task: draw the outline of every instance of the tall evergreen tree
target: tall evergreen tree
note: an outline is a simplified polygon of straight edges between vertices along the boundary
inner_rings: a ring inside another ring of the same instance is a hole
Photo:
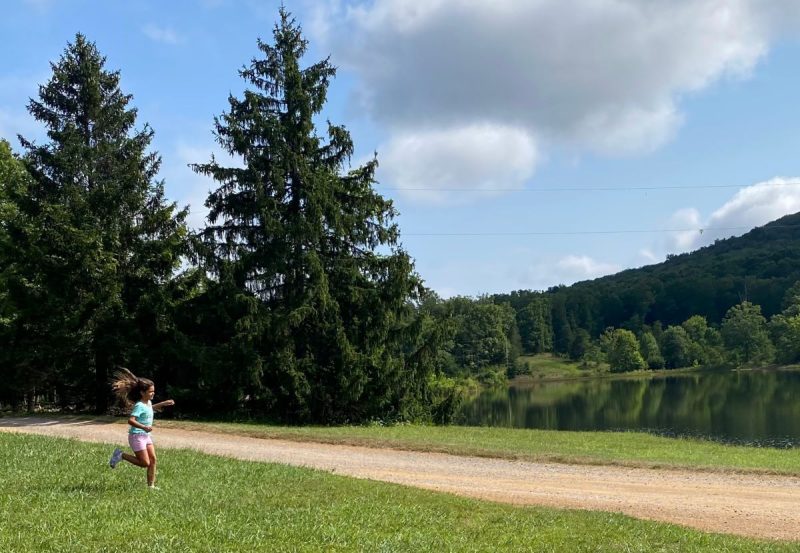
[[[13,272],[19,253],[15,247],[13,237],[18,233],[17,229],[24,224],[14,200],[26,196],[30,178],[21,161],[14,155],[8,142],[0,138],[0,404],[5,403],[17,408],[21,402],[24,391],[31,388],[33,384],[32,380],[38,376],[22,370],[20,366],[13,362],[15,356],[12,346],[17,328],[18,311],[11,301],[9,289],[14,280]]]
[[[155,180],[161,161],[157,153],[147,151],[154,133],[146,123],[142,129],[135,129],[137,110],[129,106],[132,97],[121,92],[119,71],[106,71],[105,60],[94,45],[79,33],[52,69],[53,75],[29,104],[29,112],[47,128],[48,142],[41,146],[23,138],[24,160],[33,180],[27,197],[20,199],[19,208],[32,221],[34,230],[18,239],[28,252],[17,273],[16,301],[25,313],[22,322],[40,330],[51,351],[35,363],[58,371],[53,384],[74,383],[78,387],[61,393],[93,401],[98,411],[106,410],[109,372],[114,364],[153,358],[153,348],[163,337],[176,291],[171,280],[185,250],[185,211],[165,201],[163,182]],[[37,301],[41,302],[37,310],[30,307]],[[154,366],[140,367],[152,373]]]
[[[399,245],[394,207],[374,191],[376,159],[345,173],[354,147],[347,129],[328,123],[326,140],[317,135],[313,118],[322,110],[335,69],[327,59],[301,69],[300,63],[308,44],[295,20],[283,8],[273,32],[274,44],[257,41],[261,55],[239,72],[250,87],[241,98],[229,97],[230,110],[214,121],[218,141],[228,153],[242,160],[244,167],[225,167],[213,159],[194,168],[218,181],[220,187],[208,196],[209,224],[202,233],[208,268],[236,308],[229,346],[241,361],[226,378],[241,398],[262,398],[270,411],[287,418],[326,421],[402,416],[423,397],[431,350],[420,345],[419,324],[413,324],[413,307],[424,289],[408,255]]]
[[[7,271],[14,257],[14,253],[11,248],[11,236],[14,231],[14,225],[19,213],[14,202],[14,198],[23,196],[28,185],[29,176],[22,163],[13,153],[9,143],[4,139],[0,138],[0,332],[7,328],[13,317],[13,313],[8,302],[8,294]]]

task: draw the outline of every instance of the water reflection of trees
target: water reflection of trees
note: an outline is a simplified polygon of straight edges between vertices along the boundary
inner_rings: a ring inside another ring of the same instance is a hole
[[[775,443],[788,438],[791,442],[800,443],[800,371],[735,371],[723,373],[706,373],[643,379],[601,379],[585,382],[544,383],[498,390],[487,390],[463,408],[459,421],[464,424],[571,430],[602,430],[615,429],[646,430],[684,435],[693,435],[746,442]]]

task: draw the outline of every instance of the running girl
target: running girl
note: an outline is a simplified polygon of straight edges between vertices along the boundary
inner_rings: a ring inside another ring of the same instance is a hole
[[[128,440],[134,455],[126,454],[119,448],[115,448],[108,465],[113,469],[122,460],[146,469],[148,487],[155,490],[156,462],[156,455],[151,435],[154,415],[154,411],[165,407],[174,405],[174,401],[170,399],[153,405],[152,400],[155,394],[155,387],[153,381],[145,378],[138,378],[127,369],[123,368],[116,373],[112,382],[112,390],[128,409],[132,407],[128,421],[129,427]]]

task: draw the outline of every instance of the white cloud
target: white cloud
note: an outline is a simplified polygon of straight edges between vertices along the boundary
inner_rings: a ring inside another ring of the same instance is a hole
[[[727,78],[746,79],[780,33],[800,30],[800,2],[785,0],[605,0],[428,0],[419,3],[406,0],[330,0],[311,5],[311,31],[323,50],[330,51],[335,62],[356,75],[353,99],[372,119],[386,129],[391,152],[400,156],[410,136],[427,136],[431,129],[458,129],[481,125],[514,129],[536,138],[537,148],[554,143],[580,154],[590,151],[606,155],[647,154],[673,139],[684,119],[680,98]],[[449,159],[450,169],[444,169],[444,160],[436,167],[441,174],[458,176],[463,166],[469,166],[476,149],[468,148]],[[389,162],[394,166],[417,165],[413,159],[396,157]],[[434,191],[427,198],[439,202],[443,195]]]
[[[673,137],[683,120],[683,117],[671,101],[666,101],[659,105],[654,106],[648,110],[637,107],[613,107],[608,110],[598,111],[587,116],[574,130],[577,141],[590,145],[596,152],[612,155],[630,155],[653,151]]]
[[[680,229],[669,233],[667,249],[671,252],[682,252],[689,251],[695,248],[702,235],[699,231],[704,225],[701,221],[701,215],[697,209],[693,208],[682,208],[671,215],[669,223],[669,229]]]
[[[396,127],[414,127],[422,122],[457,125],[476,120],[526,126],[533,135],[559,139],[601,152],[626,154],[651,150],[670,139],[683,118],[676,104],[681,94],[703,88],[725,76],[746,76],[767,50],[771,31],[770,18],[785,12],[771,3],[776,13],[761,16],[759,0],[681,0],[677,1],[655,0],[497,0],[432,0],[412,3],[405,0],[379,0],[366,4],[328,3],[327,16],[334,18],[321,35],[329,37],[336,61],[355,70],[361,78],[361,98],[374,117]]]
[[[718,239],[741,235],[755,227],[764,225],[783,216],[800,212],[800,178],[787,178],[777,177],[767,181],[758,183],[741,189],[729,200],[714,212],[704,221],[699,211],[694,208],[685,208],[677,211],[670,217],[671,228],[688,229],[681,232],[672,233],[665,246],[669,253],[680,253],[694,250],[712,243]]]
[[[639,254],[644,261],[649,264],[659,261],[658,256],[649,248],[643,248],[639,250]]]
[[[617,272],[621,270],[620,266],[612,263],[598,261],[586,255],[569,255],[559,260],[556,264],[556,276],[560,277],[559,282],[569,283],[581,280],[595,278]]]
[[[150,23],[145,26],[142,31],[147,37],[156,42],[173,45],[183,42],[183,38],[171,28],[165,27]]]
[[[531,261],[520,270],[518,264],[508,269],[509,276],[514,282],[503,283],[505,289],[513,288],[541,290],[560,284],[569,285],[579,281],[592,279],[618,272],[623,269],[618,264],[597,260],[587,255],[570,254],[559,258],[553,259],[548,257]]]
[[[730,200],[712,214],[708,226],[712,228],[731,228],[733,232],[738,233],[736,227],[745,227],[750,228],[762,225],[788,214],[800,212],[800,178],[785,178],[777,177],[768,181],[756,184],[741,190]]]
[[[423,188],[427,190],[405,190],[400,193],[411,198],[438,202],[451,201],[465,195],[447,189],[464,189],[485,191],[487,195],[496,194],[498,189],[519,189],[534,172],[539,155],[535,141],[522,129],[504,126],[483,124],[446,129],[398,133],[380,152],[379,158],[381,165],[380,179],[386,185],[399,188]],[[476,199],[473,193],[469,199]]]

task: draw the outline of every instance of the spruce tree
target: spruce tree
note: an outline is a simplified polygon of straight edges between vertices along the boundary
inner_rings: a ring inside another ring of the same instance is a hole
[[[18,311],[11,301],[10,288],[14,282],[13,272],[19,252],[15,245],[14,236],[18,235],[18,228],[24,223],[14,200],[25,196],[29,183],[29,176],[22,163],[13,153],[7,140],[0,139],[0,405],[9,404],[16,409],[21,402],[23,393],[33,385],[32,381],[41,375],[33,374],[29,371],[20,370],[20,366],[12,362],[15,356],[13,347],[14,339],[17,328]]]
[[[295,20],[282,8],[273,32],[274,45],[258,40],[260,55],[239,72],[249,86],[241,98],[229,96],[229,111],[215,119],[215,133],[221,146],[231,155],[242,160],[244,167],[227,167],[214,160],[194,167],[198,172],[212,177],[220,186],[208,196],[209,223],[201,235],[207,250],[207,266],[238,310],[233,325],[231,350],[242,361],[226,382],[240,387],[240,397],[259,398],[271,413],[296,420],[338,421],[407,416],[422,401],[433,356],[429,347],[421,347],[420,321],[414,317],[414,306],[424,289],[409,256],[400,246],[393,204],[374,191],[376,159],[348,171],[354,147],[348,130],[327,122],[327,138],[318,137],[313,119],[325,105],[328,86],[336,71],[328,59],[301,68],[308,44]]]
[[[32,115],[47,128],[48,141],[41,146],[21,137],[25,162],[33,180],[27,197],[20,200],[20,208],[33,223],[34,232],[19,237],[27,252],[19,269],[19,281],[36,283],[36,287],[19,286],[14,298],[22,307],[38,299],[43,302],[38,312],[46,321],[35,319],[34,311],[26,310],[28,322],[50,340],[48,353],[36,362],[57,372],[53,385],[63,387],[62,395],[93,401],[98,412],[105,410],[108,396],[108,377],[113,365],[135,361],[153,364],[153,349],[169,330],[169,310],[176,297],[173,275],[186,248],[185,211],[165,200],[163,182],[156,179],[161,160],[157,153],[148,151],[154,133],[147,124],[136,130],[137,109],[130,107],[132,96],[120,91],[120,72],[105,70],[105,59],[93,44],[79,33],[56,63],[51,64],[53,75],[27,107]],[[154,366],[143,366],[140,371],[153,372]]]

